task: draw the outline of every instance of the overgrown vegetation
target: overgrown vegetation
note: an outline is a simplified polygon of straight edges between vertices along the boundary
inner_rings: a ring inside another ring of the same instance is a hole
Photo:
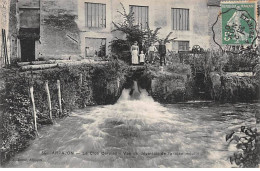
[[[166,38],[161,39],[158,37],[159,31],[161,28],[159,27],[154,30],[151,30],[148,23],[145,24],[147,24],[144,30],[139,25],[135,23],[134,13],[132,8],[130,8],[130,12],[128,13],[127,13],[125,8],[121,2],[121,4],[123,11],[124,12],[118,11],[118,12],[123,18],[123,22],[121,23],[117,23],[113,22],[114,27],[116,28],[112,31],[114,32],[118,31],[123,33],[125,35],[125,39],[117,38],[111,41],[110,43],[111,51],[119,56],[119,58],[127,62],[129,62],[130,57],[130,53],[129,53],[131,45],[133,45],[136,40],[140,46],[145,49],[146,52],[151,43],[155,43],[159,41],[159,40],[163,40],[165,44],[170,42],[175,39],[170,39],[172,32],[169,33],[166,37]]]
[[[232,165],[234,162],[237,166],[245,168],[257,168],[260,161],[259,147],[257,147],[257,136],[259,136],[259,134],[256,129],[248,128],[250,127],[241,126],[240,130],[238,131],[232,131],[231,133],[226,135],[226,141],[229,141],[229,146],[233,140],[236,144],[236,147],[238,151],[233,154],[234,155],[230,157],[230,161]]]
[[[219,51],[208,50],[203,53],[199,54],[180,54],[178,55],[172,54],[172,57],[176,59],[179,57],[179,61],[186,64],[191,66],[192,71],[194,79],[197,80],[199,74],[204,75],[204,79],[200,81],[203,89],[208,96],[206,98],[210,98],[215,100],[219,100],[223,102],[251,101],[259,98],[259,82],[257,78],[258,56],[255,54],[248,53],[240,54],[235,54],[230,52],[226,53]],[[256,73],[254,77],[250,77],[244,76],[245,77],[237,76],[233,76],[226,74],[230,71],[234,72],[247,71],[253,71]],[[199,88],[199,85],[194,86]]]
[[[189,65],[182,64],[176,63],[178,64],[167,65],[162,71],[159,67],[159,63],[156,67],[156,65],[149,65],[147,69],[144,73],[142,77],[146,77],[146,79],[151,80],[151,92],[150,92],[153,98],[157,101],[164,103],[174,103],[187,100],[187,99],[191,99],[193,95],[192,82],[193,81],[191,77],[191,70]]]
[[[49,111],[47,101],[47,94],[45,90],[45,82],[48,81],[51,97],[53,118],[59,118],[66,117],[74,108],[83,108],[90,105],[101,104],[112,104],[116,102],[120,95],[128,67],[122,62],[113,60],[105,64],[84,64],[76,66],[65,66],[61,68],[43,70],[36,72],[27,72],[21,73],[15,70],[11,73],[9,69],[4,73],[5,87],[1,92],[1,104],[3,104],[3,135],[2,133],[3,142],[1,145],[1,164],[6,161],[16,153],[27,147],[30,143],[30,140],[36,138],[36,133],[33,124],[32,109],[31,99],[29,93],[29,85],[33,85],[37,117],[37,124],[39,128],[43,125],[52,123],[49,116]],[[57,91],[57,80],[60,80],[62,97],[62,114],[59,110]]]

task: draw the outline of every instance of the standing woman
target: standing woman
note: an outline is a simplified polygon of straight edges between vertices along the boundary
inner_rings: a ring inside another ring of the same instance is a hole
[[[139,64],[138,59],[139,49],[137,41],[136,42],[135,40],[134,45],[131,46],[131,51],[132,59],[132,63],[133,65],[138,64]]]

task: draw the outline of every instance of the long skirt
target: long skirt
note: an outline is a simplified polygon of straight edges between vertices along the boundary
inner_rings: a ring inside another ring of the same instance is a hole
[[[132,64],[139,64],[138,59],[138,51],[137,50],[133,50],[132,53]]]

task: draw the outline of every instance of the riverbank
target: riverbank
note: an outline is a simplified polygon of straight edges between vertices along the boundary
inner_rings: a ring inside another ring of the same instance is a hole
[[[22,151],[30,145],[30,141],[37,137],[37,132],[35,129],[32,104],[32,100],[29,88],[33,86],[33,91],[36,111],[35,109],[37,123],[36,125],[39,129],[45,125],[51,124],[57,120],[68,116],[76,109],[83,109],[89,106],[115,104],[120,96],[124,88],[131,88],[134,79],[137,81],[140,88],[146,89],[151,97],[156,101],[163,104],[171,104],[193,100],[209,100],[223,102],[252,102],[259,99],[259,81],[256,76],[252,77],[241,77],[236,75],[232,76],[222,73],[211,72],[206,78],[204,89],[199,89],[197,85],[199,79],[193,73],[190,65],[178,63],[172,64],[162,68],[157,65],[136,66],[131,68],[123,62],[117,61],[109,61],[109,62],[85,64],[69,65],[63,64],[55,68],[51,68],[43,70],[34,70],[21,72],[16,68],[1,71],[1,113],[2,129],[1,163],[5,163],[18,152]],[[46,85],[48,85],[52,109],[49,109],[48,94],[46,91]],[[60,85],[61,97],[59,100],[58,81]],[[208,95],[203,98],[199,96],[203,93]]]
[[[54,120],[68,116],[74,109],[84,108],[88,106],[110,104],[114,104],[120,96],[122,91],[125,79],[125,75],[128,70],[128,66],[118,61],[111,61],[104,64],[85,64],[74,66],[67,65],[57,68],[43,70],[22,72],[15,68],[4,70],[1,73],[1,124],[3,128],[2,134],[1,153],[1,164],[8,160],[18,152],[23,150],[30,145],[30,140],[35,139],[37,135],[35,129],[31,96],[29,91],[29,87],[33,87],[33,91],[37,124],[35,125],[39,128],[43,125],[52,124]],[[46,89],[46,83],[48,84],[52,108],[51,111],[53,119],[51,120]],[[60,84],[61,98],[61,104],[59,100],[57,84],[58,79]]]
[[[193,100],[211,100],[217,102],[226,103],[249,102],[253,102],[259,100],[260,84],[259,73],[252,74],[252,72],[244,74],[243,72],[238,73],[240,74],[229,72],[219,72],[197,73],[195,74],[190,65],[178,63],[173,64],[161,67],[154,65],[148,65],[142,76],[140,77],[139,82],[142,88],[146,88],[155,101],[167,104],[171,104]]]

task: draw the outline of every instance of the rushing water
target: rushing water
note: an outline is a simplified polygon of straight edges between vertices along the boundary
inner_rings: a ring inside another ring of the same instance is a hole
[[[124,90],[121,97],[115,105],[99,106],[73,112],[71,116],[51,126],[44,127],[39,131],[40,136],[32,142],[31,146],[23,152],[16,155],[5,167],[235,167],[229,164],[228,157],[234,152],[234,146],[227,146],[225,139],[225,135],[231,130],[239,128],[242,125],[252,126],[256,122],[252,108],[257,104],[227,104],[223,105],[210,103],[192,103],[169,105],[162,105],[156,102],[149,96],[145,90],[139,90],[135,82],[133,90]]]

